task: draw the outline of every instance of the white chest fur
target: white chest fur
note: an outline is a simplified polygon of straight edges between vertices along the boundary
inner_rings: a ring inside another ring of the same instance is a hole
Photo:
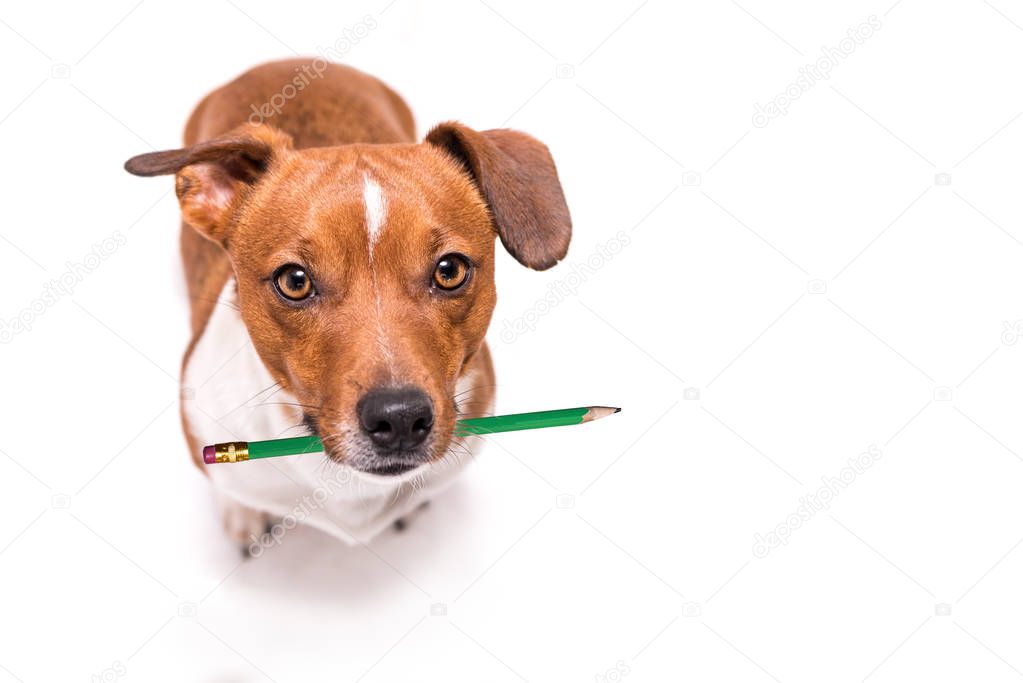
[[[424,466],[398,477],[383,477],[360,472],[335,463],[319,453],[207,467],[214,488],[243,504],[286,519],[307,523],[350,543],[365,542],[447,486],[470,459],[447,457],[438,463]],[[309,434],[302,424],[294,397],[277,388],[255,350],[234,302],[234,281],[227,282],[210,319],[183,372],[183,385],[188,390],[183,410],[188,431],[203,444],[237,440],[251,441]],[[472,377],[462,377],[457,393],[470,388]],[[480,440],[472,439],[463,444],[470,448]]]

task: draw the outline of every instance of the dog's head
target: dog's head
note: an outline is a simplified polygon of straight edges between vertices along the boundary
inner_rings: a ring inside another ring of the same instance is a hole
[[[481,347],[495,305],[494,244],[496,235],[519,262],[533,269],[548,269],[566,254],[572,225],[553,161],[542,143],[523,133],[507,130],[476,131],[454,122],[435,127],[422,144],[361,144],[295,150],[288,135],[265,125],[245,125],[221,137],[183,149],[141,155],[128,161],[125,169],[136,175],[176,174],[176,189],[185,222],[226,250],[236,275],[239,307],[257,352],[275,379],[304,406],[307,423],[321,436],[331,458],[365,471],[393,475],[443,457],[451,441],[457,415],[455,385],[465,365]]]

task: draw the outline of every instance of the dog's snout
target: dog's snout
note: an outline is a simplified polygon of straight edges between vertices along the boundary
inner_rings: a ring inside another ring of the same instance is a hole
[[[375,389],[364,395],[357,405],[358,418],[362,430],[379,450],[395,452],[411,450],[422,443],[428,436],[433,426],[434,418],[432,406],[429,396],[418,388],[401,388],[397,389]]]

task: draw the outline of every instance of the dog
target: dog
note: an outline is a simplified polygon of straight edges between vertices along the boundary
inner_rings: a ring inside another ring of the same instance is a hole
[[[504,129],[478,131],[457,122],[441,123],[417,143],[413,115],[401,97],[378,79],[352,68],[311,58],[259,65],[205,97],[188,120],[181,149],[142,154],[125,162],[126,171],[139,176],[173,175],[182,217],[180,246],[191,309],[191,340],[183,358],[181,418],[194,461],[210,480],[226,533],[244,546],[260,536],[274,519],[307,523],[349,543],[363,543],[404,518],[449,484],[472,458],[478,441],[454,436],[456,419],[490,414],[494,399],[494,371],[485,336],[496,302],[494,278],[495,238],[524,266],[543,271],[565,257],[571,237],[571,219],[553,159],[545,145],[525,133]],[[199,452],[204,444],[234,440],[249,441],[313,434],[322,438],[325,453],[206,467]]]

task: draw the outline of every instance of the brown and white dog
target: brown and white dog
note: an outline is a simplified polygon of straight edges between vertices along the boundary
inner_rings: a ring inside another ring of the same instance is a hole
[[[142,176],[174,174],[182,215],[181,248],[191,308],[192,339],[183,359],[182,421],[194,458],[212,481],[228,535],[244,543],[261,534],[272,517],[295,517],[349,542],[364,542],[419,506],[453,479],[471,455],[471,445],[452,436],[458,417],[487,414],[493,404],[494,374],[484,337],[495,305],[494,266],[495,235],[518,261],[531,268],[545,270],[566,255],[572,224],[553,161],[545,145],[525,134],[509,130],[476,131],[458,123],[441,123],[417,144],[412,115],[403,100],[380,81],[354,69],[317,60],[291,60],[256,67],[205,97],[187,122],[184,149],[143,154],[126,162],[127,171]],[[205,468],[199,454],[204,443],[268,439],[314,432],[322,438],[328,452]],[[268,123],[250,121],[259,110],[270,114]]]

